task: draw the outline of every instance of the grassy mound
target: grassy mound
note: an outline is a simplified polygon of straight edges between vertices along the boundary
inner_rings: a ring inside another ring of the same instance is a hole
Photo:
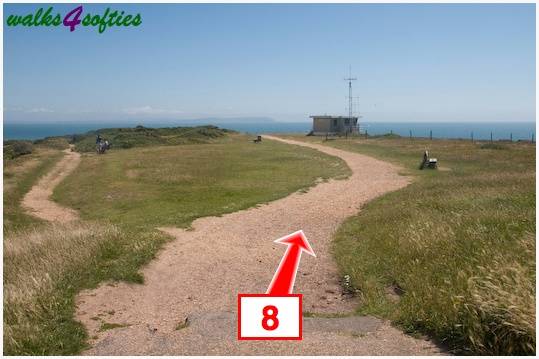
[[[34,141],[34,145],[39,146],[60,150],[68,148],[69,146],[68,138],[64,137],[47,137],[43,139],[38,139]]]
[[[95,151],[95,142],[97,134],[111,143],[113,148],[128,148],[161,145],[173,145],[188,144],[209,143],[211,140],[223,137],[231,131],[213,126],[183,127],[159,128],[149,128],[141,126],[131,128],[109,128],[90,131],[84,134],[72,136],[71,140],[75,145],[78,152],[91,152]]]

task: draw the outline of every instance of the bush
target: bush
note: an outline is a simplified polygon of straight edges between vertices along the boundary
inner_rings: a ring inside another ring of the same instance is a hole
[[[4,152],[4,158],[8,159],[12,159],[27,154],[31,154],[33,150],[33,146],[30,141],[14,140],[4,141],[3,154]]]

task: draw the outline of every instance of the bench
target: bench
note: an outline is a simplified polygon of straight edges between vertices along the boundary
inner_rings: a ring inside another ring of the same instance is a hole
[[[423,160],[420,166],[420,170],[423,170],[424,168],[435,169],[437,168],[437,159],[435,158],[430,158],[429,155],[428,151],[425,151],[423,156]]]

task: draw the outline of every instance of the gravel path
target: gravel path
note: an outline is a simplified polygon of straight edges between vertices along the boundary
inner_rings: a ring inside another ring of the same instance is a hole
[[[65,155],[55,166],[52,170],[38,181],[24,197],[22,201],[22,207],[31,214],[39,218],[49,221],[64,223],[78,219],[78,214],[75,210],[61,206],[50,199],[54,189],[57,185],[77,167],[80,161],[80,154],[70,149],[64,150]]]
[[[331,238],[341,222],[357,212],[364,203],[384,193],[402,188],[410,182],[407,178],[398,175],[398,167],[369,157],[324,146],[265,136],[265,138],[313,148],[344,159],[354,173],[346,180],[333,180],[319,184],[305,193],[298,192],[268,204],[222,216],[201,218],[193,222],[191,230],[172,228],[160,228],[176,238],[164,247],[156,259],[143,269],[145,284],[106,283],[95,289],[82,292],[77,299],[77,316],[88,328],[92,346],[85,354],[96,355],[239,355],[243,354],[272,355],[302,354],[307,355],[343,355],[436,354],[440,350],[429,341],[408,337],[385,322],[371,317],[323,318],[305,318],[304,340],[300,342],[280,341],[236,341],[236,302],[238,293],[264,293],[285,250],[285,246],[273,243],[275,239],[302,228],[318,257],[303,256],[294,290],[304,295],[304,312],[335,313],[351,312],[357,305],[355,299],[342,295],[336,266],[330,253]],[[119,324],[124,327],[103,331],[98,330],[103,323]]]

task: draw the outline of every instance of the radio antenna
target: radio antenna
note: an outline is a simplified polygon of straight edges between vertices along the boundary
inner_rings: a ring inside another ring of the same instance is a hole
[[[356,81],[358,79],[354,77],[352,77],[351,64],[349,67],[349,74],[347,78],[344,78],[345,81],[348,81],[349,88],[348,103],[348,114],[349,118],[352,118],[353,114],[353,105],[352,86],[352,81]]]

